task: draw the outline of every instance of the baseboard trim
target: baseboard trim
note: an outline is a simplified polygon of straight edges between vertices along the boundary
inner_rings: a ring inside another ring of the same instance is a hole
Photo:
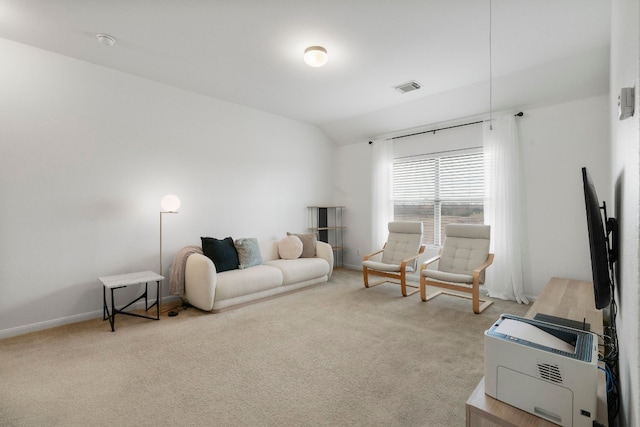
[[[13,337],[52,328],[103,317],[103,310],[93,311],[40,322],[0,330],[0,339]],[[181,301],[180,297],[174,296],[162,298],[162,307],[166,304]],[[130,308],[134,309],[144,309],[144,302],[142,301],[135,304]],[[156,300],[149,300],[151,305]]]
[[[93,319],[102,315],[102,310],[100,310],[59,318],[30,324],[7,329],[0,330],[0,339],[12,337],[25,334],[39,331],[65,325]]]

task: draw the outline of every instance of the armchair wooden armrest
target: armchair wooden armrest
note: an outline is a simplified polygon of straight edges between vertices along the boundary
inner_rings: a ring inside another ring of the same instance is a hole
[[[363,257],[363,261],[365,261],[378,254],[383,252],[384,248],[379,250],[378,250],[372,253],[368,254]]]
[[[494,254],[490,253],[487,257],[487,260],[482,264],[475,269],[472,274],[473,278],[473,283],[475,284],[479,284],[480,282],[479,281],[480,275],[486,268],[492,264],[494,258]]]
[[[406,272],[406,265],[410,262],[415,260],[420,257],[419,256],[423,254],[425,250],[425,245],[421,245],[419,250],[418,253],[408,258],[402,260],[401,267],[401,272]]]
[[[423,262],[420,269],[421,271],[425,269],[431,264],[435,262],[440,260],[441,256],[440,254],[437,255]]]

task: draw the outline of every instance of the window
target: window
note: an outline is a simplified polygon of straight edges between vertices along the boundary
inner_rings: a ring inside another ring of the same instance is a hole
[[[441,246],[445,227],[448,223],[461,223],[482,224],[484,220],[484,187],[483,154],[481,148],[459,152],[438,153],[431,155],[413,156],[395,159],[393,167],[393,186],[394,220],[399,221],[422,221],[424,225],[423,244]]]

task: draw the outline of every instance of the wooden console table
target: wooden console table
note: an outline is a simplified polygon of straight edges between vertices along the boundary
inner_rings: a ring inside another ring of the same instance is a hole
[[[595,309],[593,289],[591,282],[559,278],[552,278],[524,317],[532,318],[538,313],[589,323],[591,332],[602,334],[603,330],[602,311]],[[488,427],[492,426],[511,427],[549,427],[558,425],[495,399],[484,393],[484,377],[466,402],[466,427]],[[605,375],[603,371],[599,369],[597,420],[604,425],[608,425],[608,420]]]

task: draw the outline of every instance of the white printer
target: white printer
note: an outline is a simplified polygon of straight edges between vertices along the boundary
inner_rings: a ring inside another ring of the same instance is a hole
[[[598,369],[598,344],[597,335],[589,332],[557,325],[532,319],[503,314],[484,335],[485,353],[485,393],[490,396],[508,404],[562,426],[591,426],[596,417]]]

